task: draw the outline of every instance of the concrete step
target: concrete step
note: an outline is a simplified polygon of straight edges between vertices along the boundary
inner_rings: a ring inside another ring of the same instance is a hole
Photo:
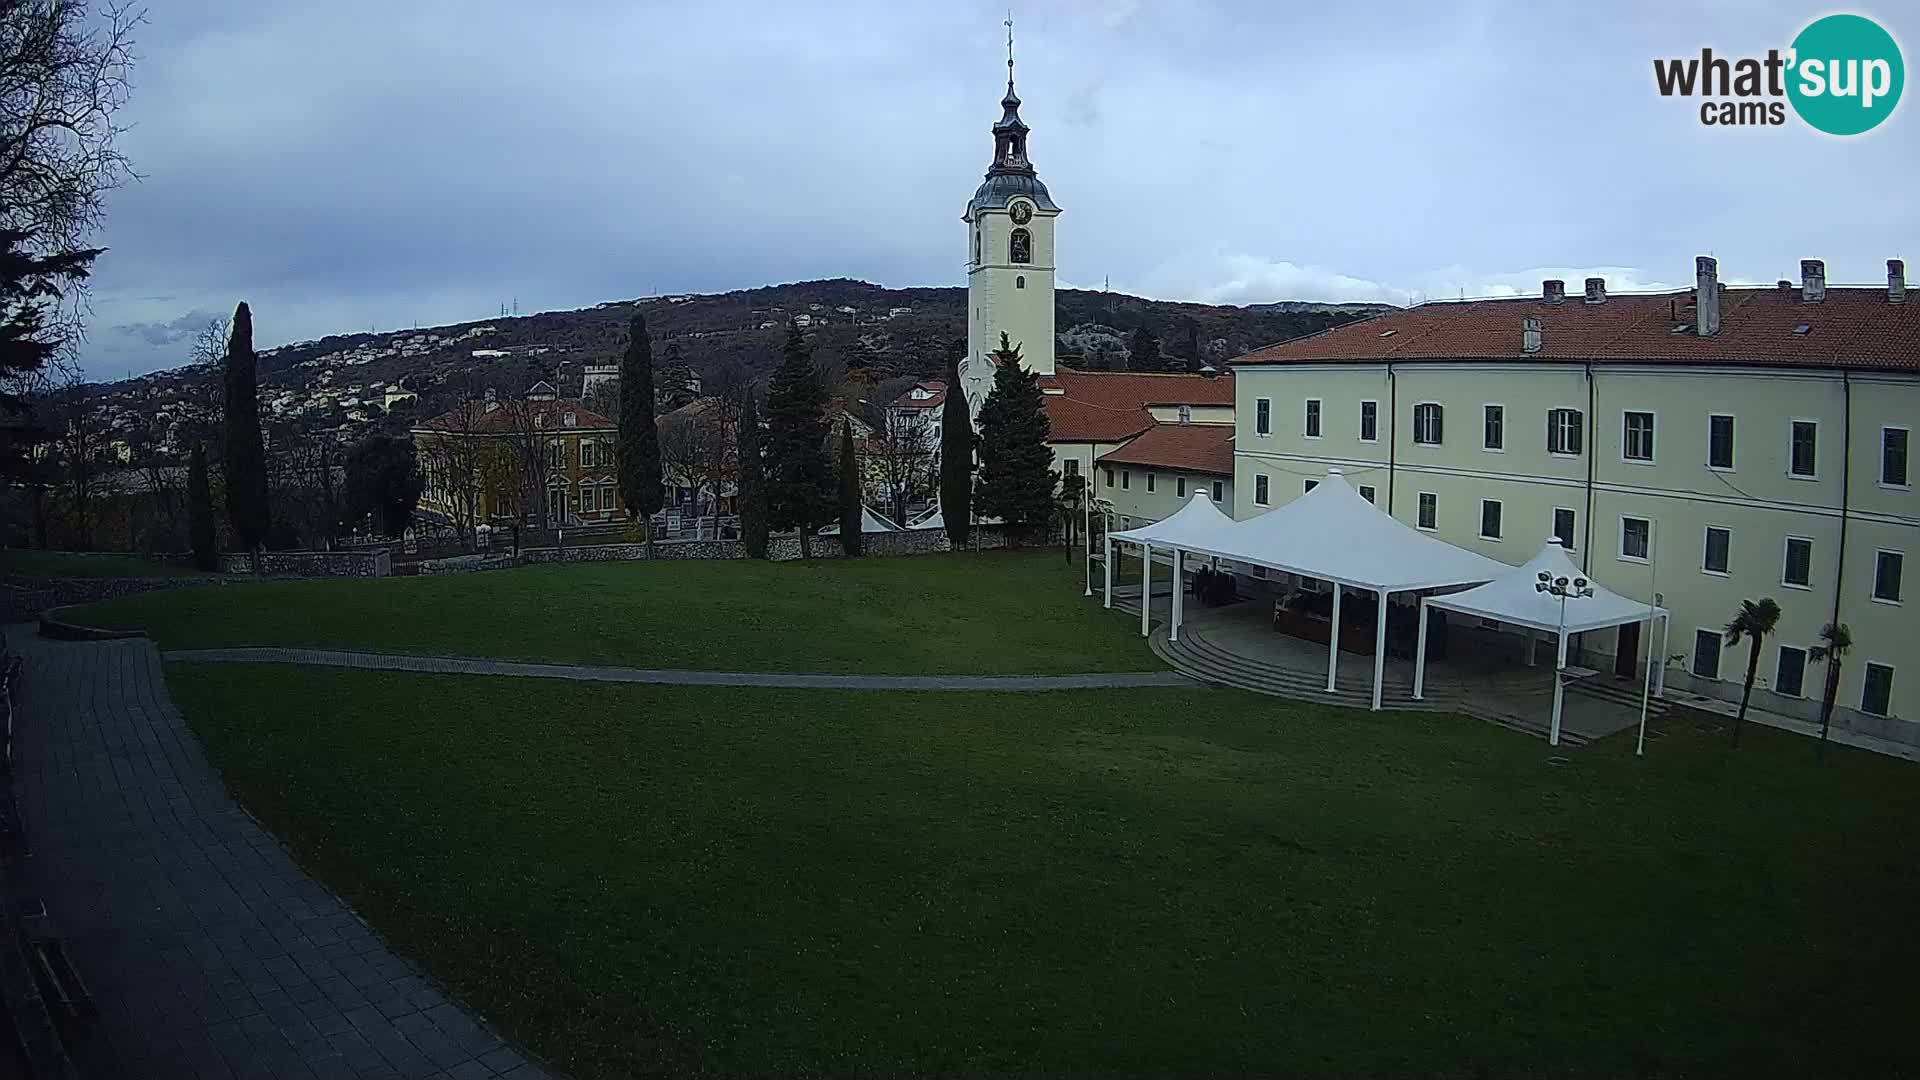
[[[1567,688],[1569,692],[1638,710],[1641,699],[1641,689],[1638,685],[1626,684],[1607,678],[1590,678],[1569,681]],[[1648,703],[1649,717],[1664,717],[1670,705],[1659,697],[1650,697]]]

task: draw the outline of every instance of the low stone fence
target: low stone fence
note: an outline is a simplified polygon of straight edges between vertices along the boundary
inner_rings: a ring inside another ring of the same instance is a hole
[[[939,553],[954,550],[944,529],[866,533],[863,539],[863,555],[880,557]],[[559,548],[531,548],[522,550],[521,562],[536,563],[646,560],[649,556],[646,543],[628,543]],[[747,557],[743,540],[683,540],[654,542],[652,559],[706,560],[742,559]],[[991,550],[1009,547],[1006,528],[995,526],[977,527],[965,550]],[[797,536],[780,536],[769,539],[768,561],[792,561],[802,558]],[[839,558],[844,556],[837,536],[818,536],[810,543],[812,558]],[[1032,537],[1028,542],[1037,546],[1049,542],[1045,536]]]
[[[219,578],[188,576],[141,578],[120,577],[98,578],[40,578],[17,575],[0,575],[0,623],[30,621],[55,608],[116,598],[155,590],[200,586],[218,583]]]
[[[221,572],[234,575],[253,574],[306,577],[385,577],[391,574],[391,554],[387,547],[356,551],[311,551],[265,552],[256,557],[245,553],[221,555]]]
[[[440,575],[510,568],[518,564],[512,553],[489,554],[481,553],[423,561],[417,564],[417,573],[421,575]]]

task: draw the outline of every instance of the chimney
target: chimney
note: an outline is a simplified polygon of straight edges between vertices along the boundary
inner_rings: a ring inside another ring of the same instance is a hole
[[[1710,256],[1698,256],[1696,261],[1695,315],[1696,332],[1699,337],[1708,337],[1718,332],[1720,321],[1720,288],[1717,278],[1717,260]]]
[[[1787,279],[1779,279],[1777,282],[1777,289],[1781,292],[1790,292],[1793,288],[1793,283]]]
[[[1592,304],[1604,303],[1606,299],[1606,283],[1604,277],[1590,277],[1585,279],[1585,303]]]
[[[1803,259],[1800,264],[1801,270],[1801,290],[1803,302],[1821,302],[1824,298],[1826,286],[1824,262],[1816,259]]]
[[[1565,281],[1560,279],[1548,279],[1543,281],[1543,299],[1549,304],[1561,304],[1565,298]]]
[[[1529,355],[1539,353],[1542,346],[1542,322],[1537,316],[1528,316],[1523,319],[1522,352]]]
[[[1887,262],[1888,290],[1888,301],[1893,304],[1900,304],[1904,302],[1906,291],[1903,260],[1890,258]]]

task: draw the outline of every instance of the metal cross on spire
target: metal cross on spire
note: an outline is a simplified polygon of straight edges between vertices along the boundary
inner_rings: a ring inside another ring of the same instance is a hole
[[[1013,84],[1014,62],[1013,46],[1014,42],[1013,33],[1014,23],[1012,17],[1010,8],[1004,24],[1007,29],[1007,40],[1009,79],[1009,86]]]

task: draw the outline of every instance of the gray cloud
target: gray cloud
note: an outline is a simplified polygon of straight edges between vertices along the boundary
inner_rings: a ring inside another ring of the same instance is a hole
[[[218,312],[195,310],[165,322],[139,322],[116,325],[111,328],[114,333],[151,346],[164,347],[190,341],[208,326],[222,318]]]
[[[127,149],[146,178],[114,196],[96,277],[88,370],[104,378],[182,361],[169,330],[183,315],[252,303],[262,346],[339,332],[485,318],[516,298],[524,312],[658,292],[730,289],[812,277],[855,276],[891,285],[963,284],[960,209],[986,165],[1004,77],[1004,5],[962,5],[578,2],[169,0],[147,25]],[[1826,257],[1834,280],[1874,280],[1920,227],[1920,207],[1906,194],[1920,157],[1912,102],[1882,132],[1846,141],[1795,128],[1712,131],[1651,88],[1650,59],[1699,48],[1758,51],[1786,41],[1808,15],[1798,4],[1505,5],[1486,0],[1309,7],[1214,0],[1075,0],[1019,13],[1019,85],[1036,163],[1059,203],[1060,278],[1218,302],[1435,296],[1536,287],[1543,265],[1649,283],[1690,280],[1692,255],[1712,251],[1730,278],[1790,277],[1801,256]]]

